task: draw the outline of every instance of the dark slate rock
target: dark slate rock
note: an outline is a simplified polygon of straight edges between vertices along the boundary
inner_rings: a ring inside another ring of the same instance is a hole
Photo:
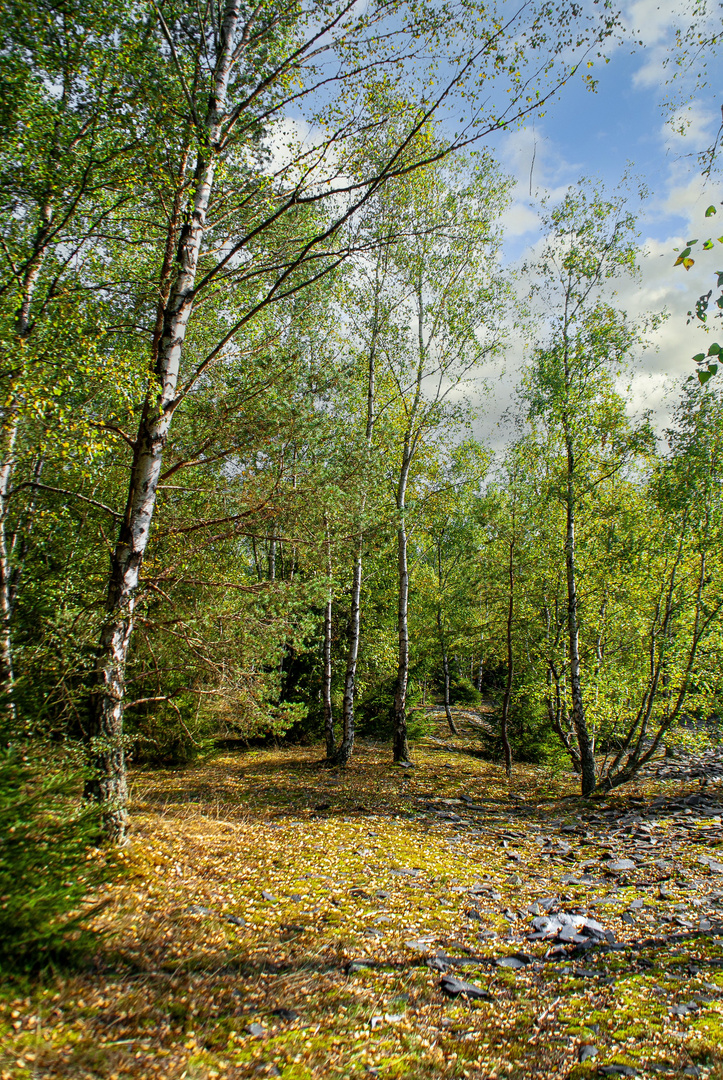
[[[616,873],[636,869],[636,863],[631,859],[624,858],[607,863],[606,862],[605,869]]]
[[[449,969],[449,963],[446,961],[438,957],[434,957],[426,959],[426,966],[430,969],[444,974]]]
[[[483,1000],[490,1001],[494,1000],[491,994],[482,988],[449,975],[444,975],[440,983],[440,987],[444,993],[451,997],[464,996],[473,1000]]]
[[[245,927],[247,924],[244,918],[233,914],[225,916],[226,921],[236,926]]]
[[[578,1053],[578,1061],[582,1063],[591,1058],[594,1058],[598,1052],[597,1047],[591,1044],[585,1044],[580,1047]]]
[[[561,928],[563,924],[560,919],[554,916],[539,916],[533,919],[532,926],[534,931],[538,934],[545,936],[554,936]]]
[[[299,1018],[299,1014],[294,1010],[283,1007],[279,1007],[273,1010],[272,1009],[272,1014],[287,1022],[293,1021]]]
[[[599,1035],[600,1031],[600,1025],[597,1023],[589,1023],[584,1025],[588,1030],[592,1031],[594,1035]]]
[[[421,953],[426,953],[430,951],[430,943],[419,940],[408,940],[404,942],[405,947],[414,952]]]
[[[346,973],[350,975],[363,970],[367,970],[373,968],[375,965],[373,961],[367,960],[351,960],[346,966]]]
[[[700,856],[697,860],[699,864],[706,865],[714,873],[723,873],[723,863],[717,861],[707,856]]]
[[[213,910],[198,904],[190,904],[186,910],[188,914],[207,916],[212,916],[215,914]]]
[[[682,1005],[678,1005],[670,1006],[668,1011],[672,1014],[679,1017],[684,1017],[688,1015],[688,1010],[686,1006],[681,1004]]]
[[[515,956],[508,956],[506,957],[498,958],[495,962],[497,967],[504,967],[516,970],[526,967],[526,962]]]
[[[633,1067],[615,1063],[610,1065],[600,1067],[599,1072],[604,1075],[617,1075],[631,1077],[635,1077],[639,1075],[638,1071]]]
[[[264,1034],[264,1029],[261,1024],[254,1022],[246,1027],[247,1033],[255,1037],[262,1037]]]
[[[270,892],[266,890],[262,890],[262,900],[275,903],[276,899],[274,895]]]

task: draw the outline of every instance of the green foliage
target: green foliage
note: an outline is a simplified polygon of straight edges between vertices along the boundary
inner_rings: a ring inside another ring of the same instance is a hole
[[[450,684],[450,703],[454,705],[479,705],[481,702],[481,694],[472,684],[470,680],[462,678],[453,678]]]
[[[396,685],[396,677],[391,677],[376,685],[361,697],[356,708],[356,732],[361,737],[386,740],[391,738],[394,730],[394,705]],[[410,681],[408,688],[406,702],[408,717],[408,735],[410,739],[419,738],[427,732],[427,726],[424,710],[420,709],[421,699],[421,690]]]
[[[79,959],[97,938],[87,927],[88,920],[101,907],[92,892],[111,875],[111,862],[96,849],[100,836],[99,816],[95,808],[81,803],[83,774],[62,762],[27,757],[21,748],[13,746],[0,751],[0,967],[7,972],[39,969],[51,962]]]
[[[570,761],[553,729],[551,728],[546,710],[538,696],[522,692],[516,695],[512,703],[508,724],[508,733],[513,761],[539,765],[547,765],[556,771],[569,770]],[[502,762],[504,757],[502,740],[499,729],[499,719],[501,696],[499,694],[494,715],[491,719],[492,729],[481,729],[481,737],[487,753],[493,761]]]

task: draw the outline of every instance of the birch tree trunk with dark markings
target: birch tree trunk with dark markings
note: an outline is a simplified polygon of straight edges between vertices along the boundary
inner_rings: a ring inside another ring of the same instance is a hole
[[[87,794],[102,803],[106,830],[112,840],[123,842],[127,827],[127,789],[123,721],[126,664],[133,625],[134,601],[142,562],[148,544],[166,442],[173,417],[182,352],[194,300],[194,288],[214,179],[217,146],[225,113],[228,83],[233,64],[241,0],[229,0],[223,16],[213,88],[204,125],[205,145],[199,153],[195,172],[193,202],[189,219],[182,229],[178,246],[176,275],[169,292],[155,367],[155,381],[146,398],[134,446],[128,496],[124,516],[112,558],[106,604],[107,615],[102,629],[96,668],[96,691],[92,705],[90,742],[96,774],[87,786]]]

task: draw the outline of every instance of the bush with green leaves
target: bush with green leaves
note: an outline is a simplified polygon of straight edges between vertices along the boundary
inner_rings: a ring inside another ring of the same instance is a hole
[[[22,745],[0,748],[0,969],[6,972],[37,970],[52,962],[67,962],[80,958],[97,937],[88,929],[88,922],[101,907],[95,890],[112,875],[112,861],[97,849],[100,822],[97,809],[82,802],[83,772],[64,761],[30,758]]]

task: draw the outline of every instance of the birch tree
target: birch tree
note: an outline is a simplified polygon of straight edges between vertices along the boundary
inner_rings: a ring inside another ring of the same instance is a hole
[[[577,8],[528,7],[501,19],[484,7],[420,5],[402,0],[358,12],[351,2],[312,3],[283,9],[271,4],[248,8],[239,0],[228,0],[222,10],[204,6],[191,12],[183,5],[154,6],[144,29],[148,58],[144,87],[152,87],[156,68],[162,74],[159,110],[178,119],[170,142],[177,157],[168,167],[176,182],[154,290],[146,294],[145,309],[156,306],[148,338],[150,368],[148,389],[135,435],[130,436],[130,482],[110,569],[105,618],[99,645],[90,742],[98,775],[88,791],[105,805],[109,836],[124,838],[127,797],[122,724],[126,665],[132,632],[135,597],[151,531],[166,446],[175,414],[210,369],[225,357],[263,309],[332,271],[349,252],[339,240],[342,226],[388,178],[403,175],[535,110],[570,74],[566,45],[584,49],[608,35],[614,22],[606,13],[585,23]],[[469,103],[455,138],[432,149],[419,135],[433,116],[443,113],[454,99],[457,115]],[[357,173],[363,145],[392,121],[400,135],[378,168]],[[227,323],[214,342],[198,330],[197,312],[212,302]],[[407,90],[398,96],[392,119],[377,108],[377,96],[396,79]],[[491,107],[480,106],[480,83]],[[495,94],[495,88],[512,88],[512,94]]]
[[[139,153],[131,91],[124,76],[134,62],[135,41],[127,36],[124,20],[85,0],[59,6],[42,1],[31,7],[11,4],[0,18],[0,95],[0,360],[0,693],[7,712],[14,713],[11,623],[20,588],[33,509],[45,486],[39,483],[45,460],[38,451],[38,421],[47,428],[59,411],[57,397],[65,390],[72,401],[84,378],[101,369],[93,348],[103,319],[83,301],[83,269],[97,247],[111,217],[125,204],[138,179]],[[92,427],[86,426],[84,440],[87,447]]]
[[[621,471],[632,456],[651,440],[646,423],[637,428],[626,421],[624,405],[614,388],[614,378],[621,373],[633,349],[641,343],[641,329],[611,304],[611,282],[618,276],[636,272],[635,221],[623,198],[605,199],[598,190],[583,188],[570,192],[549,217],[550,234],[542,257],[536,265],[536,294],[544,300],[544,311],[550,313],[547,341],[538,347],[527,372],[525,389],[531,421],[540,420],[552,442],[560,445],[551,487],[564,510],[564,558],[566,597],[567,672],[571,702],[571,721],[578,747],[583,795],[591,794],[597,783],[594,741],[587,722],[580,645],[579,564],[577,534],[579,513],[601,485]]]
[[[398,661],[395,700],[394,761],[408,761],[406,699],[409,668],[408,602],[409,598],[408,498],[416,459],[425,442],[433,440],[444,417],[447,424],[446,439],[464,414],[451,399],[463,393],[464,382],[471,371],[499,348],[501,338],[498,322],[503,286],[495,266],[497,234],[494,222],[504,200],[504,185],[489,162],[480,162],[475,172],[465,174],[462,167],[426,169],[394,193],[395,217],[406,234],[403,241],[390,246],[388,288],[393,288],[393,311],[378,346],[380,361],[393,387],[393,400],[378,406],[383,410],[393,407],[398,431],[396,452],[388,458],[396,516],[398,589],[397,596]]]

